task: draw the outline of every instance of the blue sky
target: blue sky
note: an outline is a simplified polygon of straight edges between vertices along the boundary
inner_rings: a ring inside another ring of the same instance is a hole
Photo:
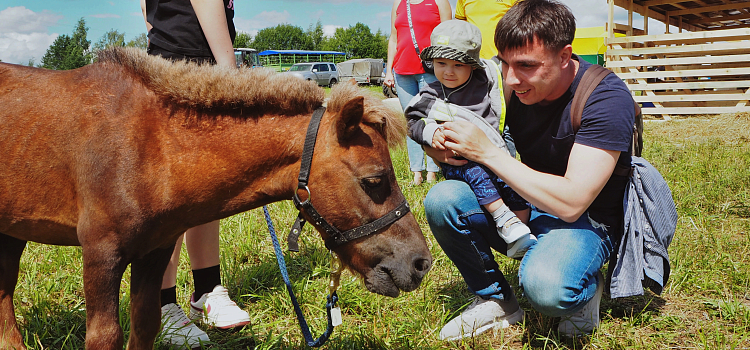
[[[72,33],[78,19],[84,18],[89,29],[88,38],[93,43],[99,40],[110,28],[126,34],[127,41],[146,31],[138,0],[0,0],[0,59],[4,62],[26,64],[32,59],[39,63],[46,50],[58,35]],[[280,24],[292,24],[306,29],[320,19],[326,33],[330,35],[339,27],[347,27],[360,22],[369,26],[374,33],[379,28],[386,34],[390,32],[390,11],[393,0],[235,0],[235,23],[237,30],[255,34],[258,30]],[[607,19],[607,0],[561,0],[571,7],[580,27],[603,26]],[[626,12],[622,11],[616,12],[619,23],[625,23]],[[456,0],[449,0],[454,8]],[[657,34],[658,29],[649,25]]]

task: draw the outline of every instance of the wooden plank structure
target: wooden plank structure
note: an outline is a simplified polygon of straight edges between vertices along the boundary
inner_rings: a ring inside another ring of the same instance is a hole
[[[623,79],[634,94],[635,100],[643,105],[643,113],[669,119],[669,115],[737,113],[750,111],[748,101],[750,97],[750,0],[608,0],[609,8],[606,65]],[[668,24],[665,34],[648,35],[648,18]],[[615,6],[628,10],[628,24],[617,24],[613,22]],[[633,12],[643,16],[643,29],[636,29],[633,22]],[[670,25],[676,27],[678,33],[669,33]],[[614,33],[624,33],[623,37],[615,37]]]

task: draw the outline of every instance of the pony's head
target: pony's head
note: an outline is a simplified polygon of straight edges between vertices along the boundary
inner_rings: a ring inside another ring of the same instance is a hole
[[[339,84],[333,91],[322,123],[312,164],[309,185],[311,193],[311,202],[330,224],[343,231],[369,223],[385,215],[405,201],[397,182],[388,147],[402,144],[405,139],[406,127],[404,118],[393,111],[376,98],[364,95],[360,89],[350,84]],[[432,266],[432,259],[424,237],[413,215],[409,212],[395,222],[371,235],[332,248],[349,268],[363,277],[365,285],[371,292],[394,297],[398,295],[400,290],[410,291],[418,287],[423,277]],[[325,231],[318,228],[324,240],[329,238]]]

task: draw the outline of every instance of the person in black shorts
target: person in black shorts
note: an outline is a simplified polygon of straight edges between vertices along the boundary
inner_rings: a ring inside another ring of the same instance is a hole
[[[219,252],[219,220],[187,230],[178,240],[163,279],[161,295],[162,313],[162,341],[168,345],[193,348],[209,341],[208,335],[194,324],[193,320],[200,320],[205,324],[223,329],[243,326],[251,322],[248,313],[237,306],[229,297],[227,289],[221,285]],[[148,31],[148,53],[173,60],[187,60],[202,64],[213,64],[229,67],[236,67],[233,43],[236,33],[233,21],[234,13],[234,0],[141,0],[141,6]],[[176,279],[183,236],[190,260],[195,290],[191,297],[189,319],[177,302],[176,289]]]

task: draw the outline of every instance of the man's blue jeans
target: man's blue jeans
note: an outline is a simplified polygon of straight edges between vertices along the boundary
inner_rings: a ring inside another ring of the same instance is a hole
[[[406,75],[394,74],[395,83],[398,96],[403,111],[411,100],[419,91],[422,88],[428,84],[437,80],[433,74],[423,73],[425,74]],[[419,172],[425,170],[429,172],[438,172],[439,168],[432,158],[426,157],[421,145],[407,136],[406,142],[407,146],[407,150],[411,172]]]
[[[580,310],[595,295],[599,270],[608,259],[613,248],[605,227],[589,219],[586,213],[574,223],[568,223],[533,207],[528,227],[539,241],[531,247],[521,262],[519,270],[519,280],[525,294],[534,309],[548,316],[557,317],[568,315]],[[492,297],[503,299],[507,297],[504,293],[509,286],[493,257],[492,248],[505,254],[507,245],[497,232],[493,219],[478,203],[476,198],[468,185],[462,181],[448,180],[436,184],[429,192],[424,201],[426,216],[434,236],[448,257],[457,267],[472,292],[485,298]]]

